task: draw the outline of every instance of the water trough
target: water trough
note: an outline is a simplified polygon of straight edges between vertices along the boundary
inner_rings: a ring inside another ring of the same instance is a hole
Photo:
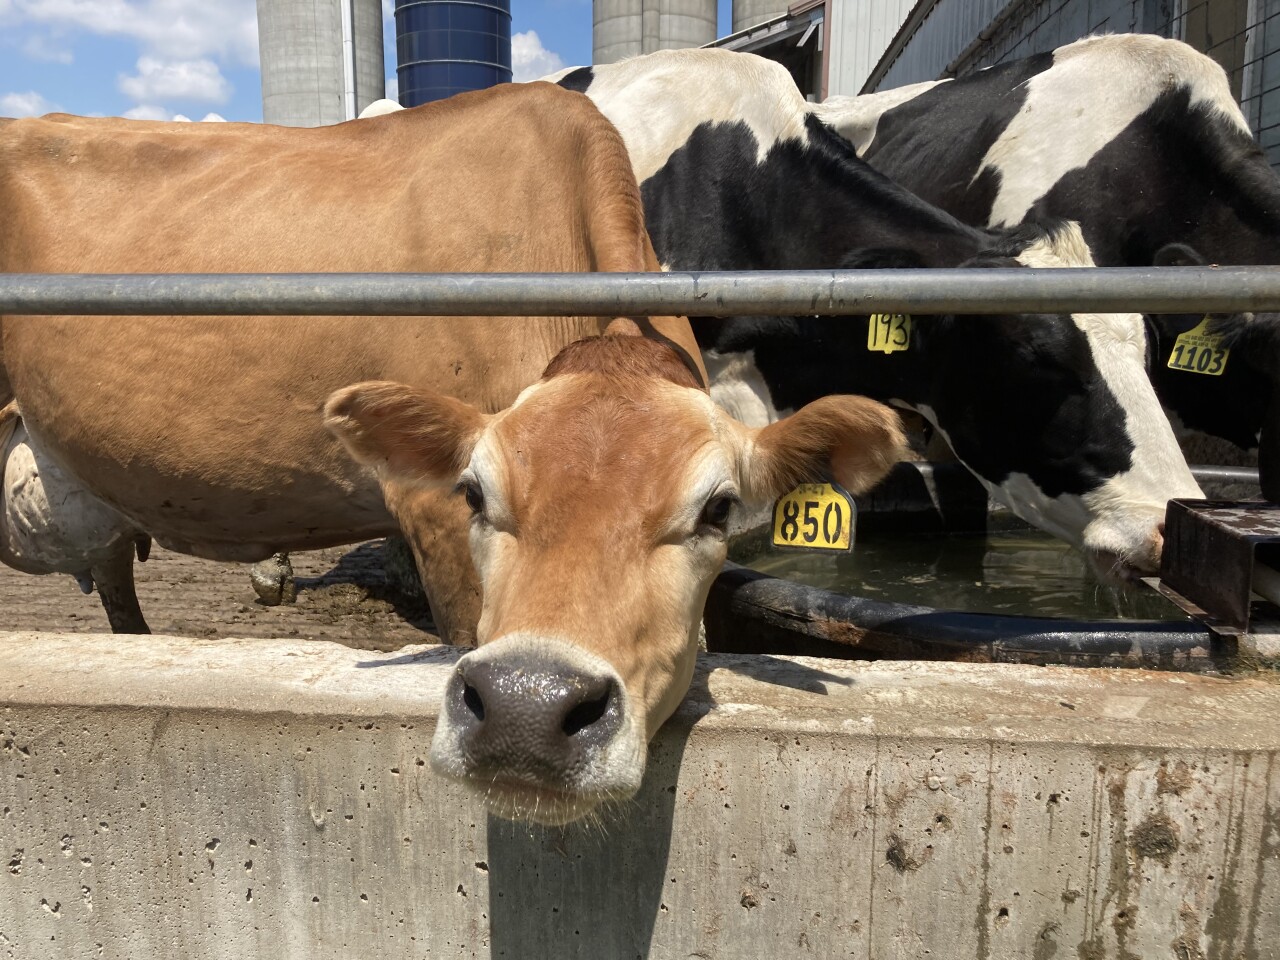
[[[1197,672],[1225,671],[1257,654],[1247,641],[1217,632],[1150,593],[1143,606],[1165,610],[1161,619],[1051,617],[938,609],[921,602],[907,603],[830,590],[751,569],[768,547],[765,532],[757,528],[738,537],[731,555],[735,560],[715,583],[704,615],[710,651],[820,656],[841,659],[889,658],[1160,669]],[[859,532],[906,537],[970,534],[1010,526],[1010,517],[989,504],[985,490],[958,464],[903,463],[878,490],[859,500]],[[1196,467],[1197,480],[1212,494],[1237,498],[1257,495],[1257,471],[1236,467]]]

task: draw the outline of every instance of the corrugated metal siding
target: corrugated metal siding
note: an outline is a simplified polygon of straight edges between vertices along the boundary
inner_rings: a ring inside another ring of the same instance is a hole
[[[956,68],[956,73],[961,74],[990,65],[1048,51],[1093,33],[1109,33],[1132,32],[1143,29],[1144,0],[1040,0],[1021,4],[991,35],[990,39],[976,47]]]
[[[1156,30],[1162,34],[1182,39],[1211,56],[1226,69],[1246,117],[1255,132],[1273,167],[1280,168],[1280,0],[1167,0],[1170,8]]]
[[[1255,131],[1274,168],[1280,168],[1280,0],[1252,0],[1250,26],[1241,73],[1242,103],[1246,117]]]
[[[855,95],[861,92],[863,85],[918,0],[832,0],[830,8],[832,20],[828,75],[828,95]]]
[[[960,75],[991,65],[1047,51],[1093,33],[1146,31],[1183,40],[1220,62],[1231,79],[1232,87],[1273,166],[1280,168],[1280,0],[936,0],[921,0],[917,5],[924,18],[891,63],[879,62],[868,74],[881,74],[871,89],[883,90],[945,76]]]
[[[969,47],[971,43],[1001,15],[1009,4],[1009,0],[939,0],[875,88],[886,89],[938,78],[950,63]]]

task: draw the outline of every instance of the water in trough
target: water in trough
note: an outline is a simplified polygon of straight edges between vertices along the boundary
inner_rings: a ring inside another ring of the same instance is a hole
[[[739,562],[759,571],[846,595],[951,610],[1091,620],[1123,619],[1186,620],[1179,608],[1143,585],[1125,592],[1100,585],[1087,568],[1086,561],[1068,545],[1036,529],[995,530],[984,534],[914,535],[882,532],[859,535],[853,554],[827,554],[769,551]]]

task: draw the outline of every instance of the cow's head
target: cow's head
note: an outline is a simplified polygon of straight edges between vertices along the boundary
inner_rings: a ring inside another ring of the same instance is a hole
[[[850,490],[864,490],[877,481],[900,454],[901,437],[895,413],[860,397],[827,397],[760,431],[747,428],[718,410],[672,349],[646,338],[608,336],[575,342],[505,411],[489,417],[458,400],[392,383],[362,383],[335,393],[326,406],[326,423],[357,461],[378,468],[385,481],[455,487],[471,509],[470,548],[484,590],[477,649],[461,658],[449,683],[432,749],[433,768],[472,787],[499,814],[553,823],[576,819],[604,802],[629,797],[640,787],[648,740],[678,705],[691,680],[704,601],[727,553],[726,528],[740,504],[762,505],[803,479],[832,475]]]
[[[1179,337],[1197,327],[1204,318],[1204,314],[1156,315],[1149,318],[1149,329],[1153,383],[1176,428],[1184,432],[1199,432],[1224,439],[1247,451],[1257,448],[1263,493],[1271,502],[1280,499],[1280,313],[1240,313],[1213,316],[1208,332],[1221,337],[1219,343],[1226,353],[1200,350],[1194,357],[1178,351]],[[1152,257],[1154,266],[1202,266],[1207,262],[1193,247],[1173,242],[1159,249]],[[1181,370],[1169,360],[1187,358]]]
[[[943,434],[954,451],[996,497],[1023,518],[1082,549],[1103,578],[1121,580],[1158,570],[1163,546],[1163,519],[1168,499],[1202,497],[1150,382],[1146,331],[1141,315],[1080,313],[949,316],[921,319],[917,339],[928,363],[915,405]],[[1074,223],[1045,232],[1032,227],[1004,237],[1003,243],[962,266],[971,268],[1093,266]]]

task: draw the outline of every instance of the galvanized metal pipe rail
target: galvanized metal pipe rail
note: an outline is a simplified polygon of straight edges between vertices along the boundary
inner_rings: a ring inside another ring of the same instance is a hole
[[[1162,313],[1280,311],[1280,267],[1218,267],[794,271],[544,274],[171,274],[142,275],[0,274],[0,314],[105,315],[464,315],[529,316],[556,315],[698,316],[769,315],[863,315],[874,311],[899,313],[1132,312]]]

